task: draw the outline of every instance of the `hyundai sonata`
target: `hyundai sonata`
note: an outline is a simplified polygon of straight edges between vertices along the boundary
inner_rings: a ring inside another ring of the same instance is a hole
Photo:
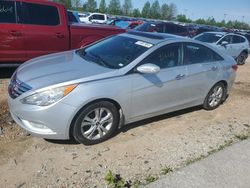
[[[118,128],[126,124],[154,116],[194,106],[203,105],[204,109],[211,110],[217,108],[226,98],[234,81],[237,67],[234,59],[212,47],[198,41],[166,34],[131,32],[113,36],[81,49],[43,56],[29,61],[19,67],[12,77],[9,86],[9,95],[8,100],[11,114],[16,123],[31,133],[40,137],[50,139],[68,139],[73,138],[82,144],[95,144],[110,138]]]

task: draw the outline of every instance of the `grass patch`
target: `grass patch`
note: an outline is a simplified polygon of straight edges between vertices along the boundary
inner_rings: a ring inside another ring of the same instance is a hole
[[[158,176],[148,175],[150,176],[148,176],[145,178],[146,184],[152,183],[153,182],[157,180],[158,180]]]
[[[235,135],[236,138],[242,141],[248,139],[249,136],[247,135]]]
[[[172,167],[166,166],[161,169],[161,173],[162,175],[166,175],[171,172],[173,172],[173,169],[171,168]]]

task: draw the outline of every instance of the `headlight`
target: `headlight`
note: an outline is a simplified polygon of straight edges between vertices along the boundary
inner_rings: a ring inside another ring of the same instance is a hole
[[[38,93],[32,95],[25,98],[21,100],[22,103],[27,104],[35,105],[40,106],[47,106],[52,104],[58,101],[67,95],[76,88],[77,84],[73,84],[75,85],[70,85],[57,88],[51,89]]]

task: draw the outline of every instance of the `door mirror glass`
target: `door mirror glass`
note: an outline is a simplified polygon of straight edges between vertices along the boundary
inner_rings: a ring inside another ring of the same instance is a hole
[[[227,41],[222,41],[221,44],[221,46],[225,46],[229,44]]]
[[[147,64],[143,64],[143,65],[137,67],[137,71],[140,73],[145,74],[155,74],[159,72],[160,71],[160,67],[154,64],[148,63]]]

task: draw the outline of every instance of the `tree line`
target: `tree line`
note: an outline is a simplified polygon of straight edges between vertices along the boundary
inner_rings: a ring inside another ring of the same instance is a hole
[[[98,5],[96,0],[88,0],[84,1],[83,5],[81,7],[81,1],[79,0],[53,0],[54,2],[58,2],[63,4],[65,5],[67,9],[75,9],[80,11],[89,12],[94,12],[107,13],[113,15],[118,15],[135,17],[140,18],[138,17],[156,19],[170,20],[174,19],[177,13],[177,8],[175,4],[174,3],[170,3],[170,4],[165,3],[161,5],[160,4],[158,0],[155,0],[152,4],[148,1],[145,3],[142,10],[133,7],[132,0],[124,0],[124,4],[121,4],[120,0],[110,0],[108,5],[106,1],[107,0],[101,0],[99,5]]]
[[[250,28],[249,24],[243,22],[237,21],[231,21],[231,20],[227,22],[224,20],[218,22],[212,17],[205,19],[201,18],[196,20],[192,20],[186,17],[186,15],[182,14],[177,15],[177,6],[173,3],[168,4],[164,2],[161,6],[158,0],[154,0],[151,4],[149,0],[146,2],[141,10],[133,7],[132,0],[124,0],[124,4],[121,4],[120,0],[110,0],[108,5],[106,0],[101,0],[98,5],[96,0],[85,0],[82,6],[81,0],[53,0],[53,1],[61,3],[65,5],[67,9],[71,9],[86,12],[94,12],[107,13],[113,15],[129,16],[139,18],[159,19],[164,20],[172,20],[187,23],[194,23],[214,26],[232,28],[249,30]]]
[[[226,22],[225,20],[220,21],[216,21],[213,17],[210,17],[206,19],[200,18],[196,20],[192,20],[192,19],[186,17],[186,15],[182,14],[180,14],[176,16],[176,20],[180,22],[187,23],[193,23],[207,25],[220,27],[231,28],[237,29],[250,30],[250,25],[244,22],[236,21],[238,20],[232,21],[230,20]]]

